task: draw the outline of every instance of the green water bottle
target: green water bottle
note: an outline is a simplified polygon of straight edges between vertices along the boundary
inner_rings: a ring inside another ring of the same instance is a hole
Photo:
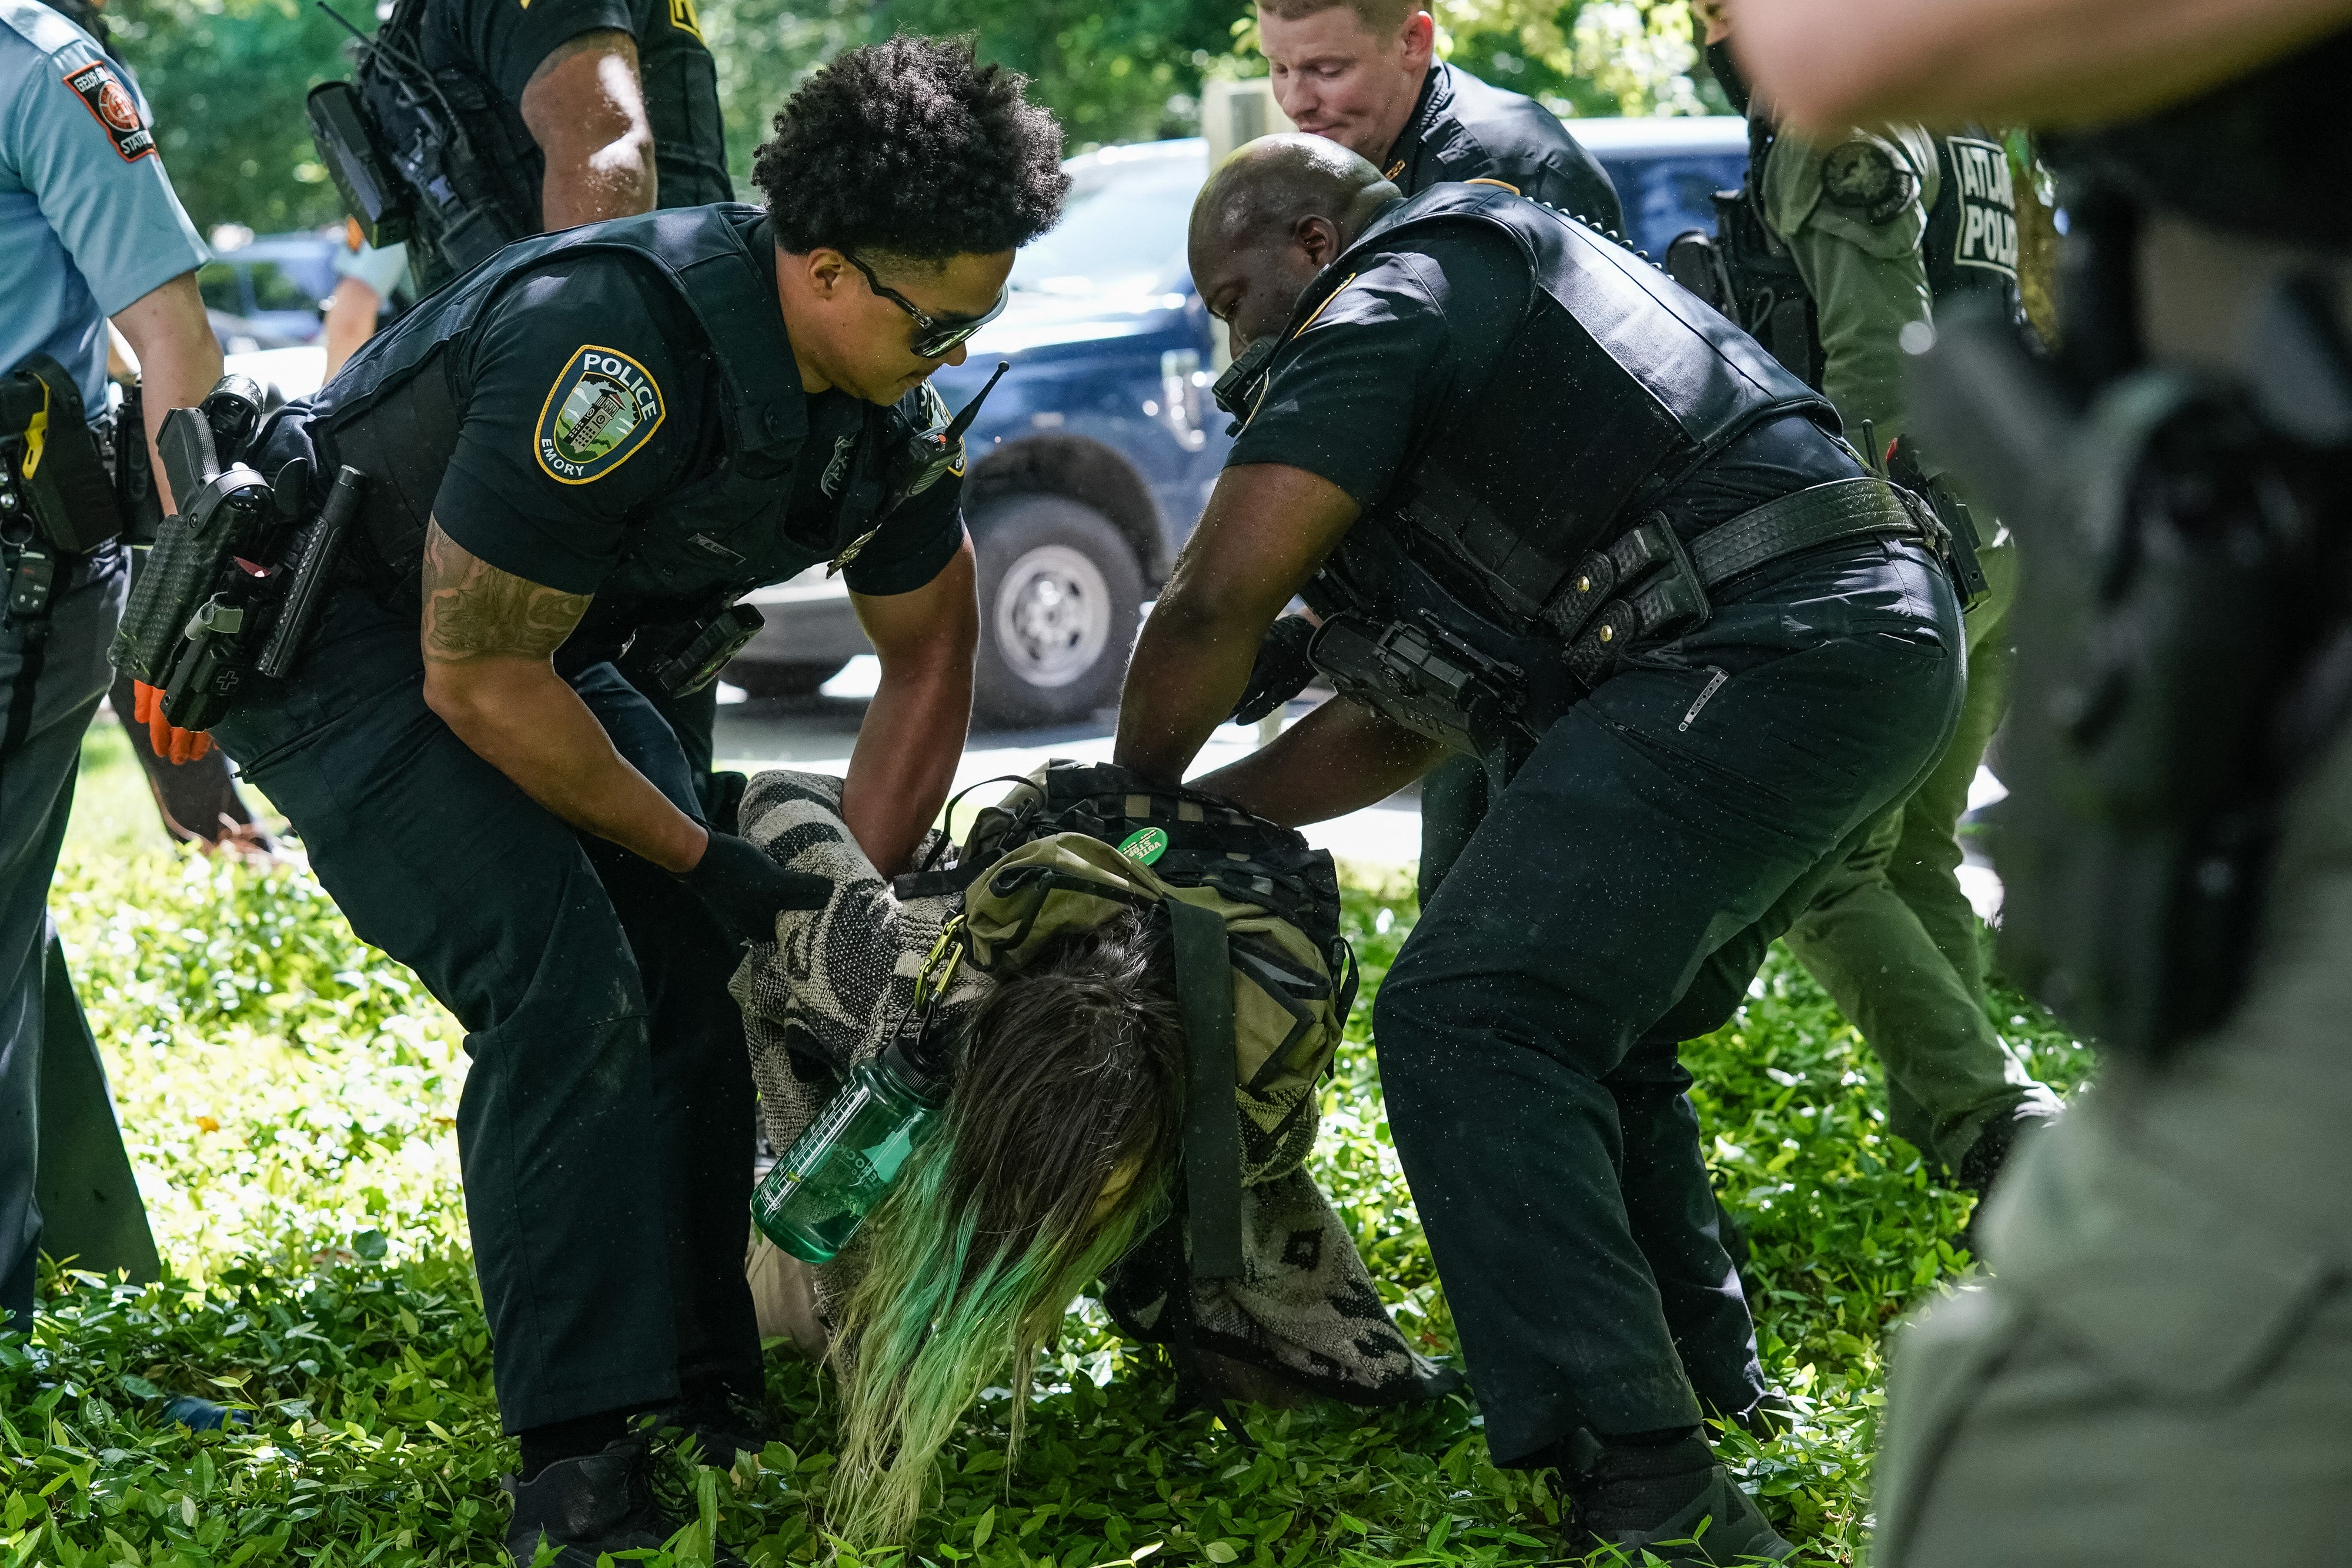
[[[809,1263],[827,1263],[846,1245],[868,1213],[878,1205],[944,1100],[945,1074],[929,1074],[908,1061],[903,1036],[882,1054],[854,1070],[849,1083],[828,1103],[771,1170],[752,1197],[753,1218],[764,1234],[788,1253]]]

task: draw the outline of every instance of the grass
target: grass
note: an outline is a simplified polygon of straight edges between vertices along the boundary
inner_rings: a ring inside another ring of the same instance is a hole
[[[465,1069],[457,1030],[404,971],[358,941],[303,873],[216,865],[165,849],[119,735],[94,732],[76,827],[53,896],[172,1277],[145,1288],[58,1271],[31,1338],[0,1333],[0,1566],[498,1563],[505,1509],[496,1480],[514,1461],[490,1397],[488,1339],[469,1272],[451,1123]],[[1092,1302],[1081,1301],[1043,1383],[1017,1475],[1004,1475],[1005,1396],[983,1398],[942,1469],[940,1499],[915,1542],[877,1552],[828,1540],[823,1521],[835,1430],[824,1390],[804,1364],[771,1359],[782,1435],[759,1471],[680,1475],[692,1527],[674,1561],[704,1562],[713,1535],[761,1565],[837,1558],[853,1568],[1089,1568],[1105,1563],[1495,1565],[1544,1563],[1559,1501],[1545,1479],[1494,1470],[1471,1403],[1368,1416],[1336,1406],[1248,1418],[1245,1436],[1171,1409],[1173,1380],[1156,1354],[1124,1344]],[[1718,1444],[1809,1563],[1853,1562],[1868,1523],[1868,1471],[1887,1324],[1964,1265],[1953,1244],[1968,1206],[1885,1131],[1875,1061],[1804,974],[1776,954],[1738,1019],[1688,1051],[1718,1184],[1751,1235],[1763,1364],[1799,1412],[1792,1430],[1767,1443],[1722,1433]],[[1410,886],[1354,878],[1347,910],[1368,981],[1325,1104],[1318,1174],[1367,1253],[1398,1318],[1434,1354],[1453,1352],[1454,1330],[1388,1136],[1367,1030],[1370,994],[1413,921]],[[2041,1077],[2071,1086],[2089,1057],[2020,998],[2001,996],[2000,1021]],[[197,1435],[157,1422],[157,1392],[199,1392],[255,1409],[251,1432]]]

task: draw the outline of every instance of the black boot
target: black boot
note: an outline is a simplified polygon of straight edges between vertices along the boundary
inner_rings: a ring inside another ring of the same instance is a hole
[[[514,1506],[507,1534],[507,1550],[519,1568],[531,1568],[542,1540],[557,1552],[545,1568],[595,1568],[600,1555],[662,1546],[683,1526],[655,1500],[651,1485],[649,1445],[643,1437],[633,1436],[613,1441],[600,1453],[551,1462],[530,1482],[509,1476],[501,1482]],[[718,1568],[741,1568],[740,1559],[720,1548],[714,1551]]]
[[[740,1453],[761,1454],[769,1440],[764,1418],[754,1403],[715,1383],[691,1385],[677,1402],[656,1411],[648,1426],[684,1450],[691,1438],[696,1463],[731,1469]]]
[[[1614,1547],[1636,1562],[1644,1550],[1674,1568],[1787,1559],[1795,1548],[1777,1534],[1700,1436],[1694,1435],[1661,1447],[1611,1447],[1585,1439],[1581,1460],[1570,1478],[1576,1503],[1575,1526],[1570,1536],[1570,1552],[1586,1554],[1603,1546]]]

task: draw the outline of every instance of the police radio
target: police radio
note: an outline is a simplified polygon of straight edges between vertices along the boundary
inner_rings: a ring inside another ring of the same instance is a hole
[[[478,89],[454,72],[444,81],[421,58],[422,0],[402,0],[375,36],[368,36],[322,0],[319,7],[359,40],[357,79],[322,84],[310,93],[306,110],[320,160],[370,245],[408,243],[421,284],[431,288],[537,229],[535,204],[513,183],[511,170],[519,162]]]

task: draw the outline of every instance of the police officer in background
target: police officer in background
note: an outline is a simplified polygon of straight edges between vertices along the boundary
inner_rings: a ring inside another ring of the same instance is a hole
[[[1622,225],[1621,202],[1606,172],[1574,139],[1556,114],[1528,97],[1494,87],[1433,56],[1434,20],[1412,0],[1276,0],[1258,7],[1258,34],[1277,102],[1300,131],[1334,141],[1371,162],[1405,194],[1413,195],[1440,182],[1492,181],[1610,232]],[[1426,903],[1483,817],[1491,786],[1476,759],[1456,757],[1438,765],[1421,783],[1420,897]],[[1253,723],[1295,695],[1312,676],[1304,652],[1313,626],[1305,618],[1285,618],[1271,632],[1265,658],[1234,716]]]
[[[483,160],[497,226],[511,238],[652,210],[732,200],[713,59],[702,38],[693,0],[541,0],[529,7],[508,0],[404,0],[384,26],[385,37],[415,49]],[[451,252],[448,235],[428,225],[409,246],[419,286],[429,292],[478,258]]]
[[[46,1219],[37,1190],[87,1190],[89,1181],[125,1199],[101,1247],[84,1231],[65,1246],[80,1213],[48,1215],[56,1250],[79,1250],[92,1266],[129,1265],[152,1279],[155,1258],[106,1097],[103,1071],[70,988],[46,904],[68,813],[83,734],[110,681],[106,654],[121,613],[129,570],[108,446],[149,440],[165,408],[199,399],[220,375],[221,359],[194,276],[208,256],[168,183],[144,99],[88,33],[37,0],[0,0],[0,276],[10,280],[0,330],[0,544],[9,595],[0,633],[0,1310],[27,1327]],[[145,379],[148,429],[116,428],[108,410],[108,318],[137,352]],[[44,1148],[43,1108],[71,1129],[54,1125]],[[84,1181],[51,1184],[68,1166]]]
[[[372,336],[387,316],[415,305],[415,292],[404,243],[378,247],[365,243],[355,219],[347,219],[347,238],[331,264],[337,279],[322,315],[321,338],[326,358],[321,382],[331,381],[353,352]]]
[[[215,752],[179,764],[155,753],[149,727],[136,720],[132,688],[126,679],[110,687],[109,704],[145,775],[166,833],[174,841],[268,862],[274,857],[276,843],[237,791],[226,758]],[[106,54],[110,68],[127,89],[136,92],[137,80],[113,45],[110,30],[97,0],[59,0],[51,7],[87,33]],[[115,329],[111,332],[107,373],[130,394],[139,384],[140,370],[136,354]],[[127,501],[136,508],[152,503],[152,497],[127,494],[149,484],[144,464],[122,471]]]
[[[2352,214],[2336,195],[2352,154],[2342,87],[2352,75],[2352,8],[2340,0],[2260,0],[2218,8],[2168,0],[1754,3],[1742,7],[1739,47],[1761,92],[1810,126],[1900,116],[2002,116],[2044,131],[2068,217],[2058,360],[2039,365],[2001,338],[1946,324],[1914,379],[1914,425],[2021,528],[2020,699],[2005,747],[2003,963],[2101,1043],[2098,1090],[2021,1152],[1993,1198],[1982,1241],[1993,1278],[1936,1305],[1896,1343],[1873,1560],[1895,1567],[2336,1562],[2352,1481],[2352,1169],[2343,1131],[2352,1117],[2352,752],[2342,653],[2352,639]]]
[[[1244,685],[1263,630],[1301,589],[1323,622],[1309,653],[1340,694],[1269,745],[1200,784],[1289,825],[1369,805],[1420,776],[1449,747],[1477,756],[1507,784],[1383,982],[1375,1022],[1391,1126],[1457,1320],[1497,1465],[1562,1468],[1579,1507],[1576,1546],[1652,1547],[1682,1563],[1789,1552],[1708,1449],[1701,1420],[1748,1412],[1762,1395],[1749,1314],[1724,1246],[1676,1046],[1730,1015],[1772,936],[1887,804],[1907,791],[1947,740],[1960,696],[1959,611],[1915,511],[1836,439],[1832,409],[1749,340],[1618,243],[1493,185],[1440,184],[1408,201],[1354,153],[1306,135],[1255,141],[1214,173],[1194,206],[1190,260],[1205,304],[1231,328],[1238,371],[1223,397],[1247,423],[1138,646],[1122,702],[1115,759],[1155,779],[1178,779]],[[1667,1547],[1712,1520],[1705,1548]]]
[[[736,597],[826,561],[842,571],[882,670],[847,771],[842,814],[876,866],[900,870],[944,800],[966,734],[977,623],[971,554],[960,515],[962,456],[929,377],[1003,308],[1014,250],[1055,220],[1065,189],[1058,125],[1022,99],[1023,78],[976,63],[967,46],[906,37],[842,54],[792,97],[754,167],[767,208],[725,204],[619,220],[517,243],[378,335],[315,397],[275,415],[247,461],[268,476],[306,457],[322,481],[347,465],[369,476],[337,591],[301,666],[282,681],[254,675],[217,728],[223,744],[299,829],[317,874],[361,935],[413,968],[466,1026],[471,1063],[457,1133],[502,1419],[522,1446],[509,1548],[528,1563],[543,1530],[571,1568],[671,1533],[644,1489],[647,1450],[628,1427],[645,1412],[692,1432],[715,1463],[761,1447],[761,1372],[745,1257],[753,1102],[739,1009],[726,990],[743,939],[772,932],[778,910],[824,897],[704,816],[679,739],[646,700],[714,677]]]
[[[2006,149],[1977,131],[1933,135],[1918,126],[1888,126],[1814,138],[1782,127],[1749,94],[1731,51],[1732,0],[1699,0],[1708,61],[1719,83],[1750,120],[1748,175],[1712,252],[1723,268],[1714,301],[1827,395],[1857,448],[1898,454],[1895,467],[1906,481],[1941,489],[1949,522],[1970,532],[1982,589],[1967,612],[1968,695],[1953,740],[1930,775],[1826,885],[1783,939],[1879,1054],[1886,1077],[1889,1130],[1936,1158],[1981,1197],[1999,1170],[2020,1128],[2055,1113],[2057,1099],[2032,1075],[1990,1024],[1978,919],[1955,873],[1962,857],[1957,831],[1986,747],[2005,709],[2013,654],[2009,614],[2017,586],[2015,547],[2000,523],[1955,507],[1948,479],[1906,438],[1902,335],[1932,334],[1937,314],[1973,298],[2016,316],[2016,218]],[[1668,269],[1683,273],[1679,244]]]

